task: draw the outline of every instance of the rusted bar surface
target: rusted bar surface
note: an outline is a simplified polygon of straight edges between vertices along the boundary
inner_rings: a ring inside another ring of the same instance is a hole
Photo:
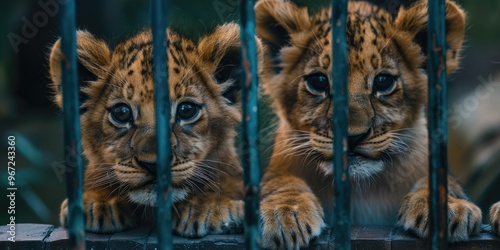
[[[333,112],[334,161],[333,165],[334,169],[334,183],[335,199],[333,225],[332,222],[332,218],[328,218],[329,224],[334,226],[333,232],[335,239],[335,249],[351,249],[350,232],[351,232],[350,217],[350,182],[347,153],[348,119],[348,63],[346,34],[347,0],[332,0],[332,47],[333,59],[332,74]]]
[[[61,59],[63,111],[64,115],[64,136],[65,160],[65,172],[68,202],[68,220],[67,224],[69,236],[69,244],[72,249],[85,249],[84,236],[85,238],[83,215],[83,171],[82,150],[80,126],[79,90],[77,66],[76,31],[76,23],[75,0],[69,0],[61,6],[60,26],[61,32],[61,47],[62,55]]]
[[[171,211],[172,197],[170,185],[171,185],[171,147],[170,142],[171,132],[170,119],[171,115],[168,82],[167,57],[167,42],[166,31],[167,23],[166,15],[167,1],[163,0],[151,0],[152,27],[153,43],[153,72],[155,91],[155,106],[156,128],[157,152],[157,219],[158,241],[158,248],[163,250],[168,249],[172,249],[172,226]]]
[[[242,143],[241,162],[244,169],[245,209],[245,231],[246,249],[259,249],[260,234],[259,225],[259,207],[260,171],[259,162],[258,139],[259,132],[258,121],[258,88],[257,47],[255,37],[255,15],[254,10],[255,0],[240,1],[240,16],[241,38],[242,48],[241,52],[243,69],[242,70],[242,108],[243,116],[241,130]]]
[[[430,190],[429,205],[430,218],[429,223],[430,249],[446,249],[448,245],[447,238],[448,234],[447,219],[447,175],[448,170],[447,147],[447,91],[446,58],[445,9],[445,0],[434,0],[428,2],[428,13],[429,17],[428,30],[428,98],[429,120],[428,128],[429,134],[429,186]]]

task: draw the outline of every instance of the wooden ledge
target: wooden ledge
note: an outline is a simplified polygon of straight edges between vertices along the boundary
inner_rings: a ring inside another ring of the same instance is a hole
[[[0,249],[67,249],[68,237],[65,229],[51,225],[41,224],[17,224],[15,242],[8,241],[9,234],[7,226],[0,226]],[[369,227],[354,226],[351,231],[352,249],[399,249],[403,250],[416,249],[427,249],[425,240],[417,239],[409,234],[394,228],[377,226]],[[140,228],[134,230],[113,234],[86,234],[87,249],[157,249],[157,236],[155,230],[148,228]],[[245,249],[244,239],[242,235],[210,235],[205,237],[197,239],[174,237],[174,249]],[[469,241],[451,244],[449,249],[500,249],[500,238],[491,234],[491,228],[487,225],[483,225],[480,235],[473,238]],[[310,249],[333,249],[334,244],[327,231],[321,236],[312,243]]]

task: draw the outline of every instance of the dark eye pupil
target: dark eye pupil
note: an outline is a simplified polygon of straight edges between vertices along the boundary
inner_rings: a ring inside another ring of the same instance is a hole
[[[396,81],[396,77],[391,75],[385,74],[379,74],[381,75],[377,75],[374,80],[374,86],[377,91],[386,91],[391,89],[394,85]]]
[[[186,120],[194,118],[197,114],[199,110],[198,105],[189,102],[186,102],[179,104],[177,111],[179,118]]]
[[[308,86],[312,91],[319,92],[326,92],[329,88],[329,83],[328,79],[325,74],[319,73],[315,73],[317,74],[313,74],[306,77],[306,81],[308,85]]]
[[[121,123],[129,122],[131,120],[132,116],[132,112],[129,106],[128,106],[124,104],[116,104],[118,105],[114,106],[111,113],[114,120]]]

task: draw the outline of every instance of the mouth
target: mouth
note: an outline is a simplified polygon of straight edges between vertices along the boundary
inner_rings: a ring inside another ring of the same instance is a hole
[[[349,153],[348,156],[348,163],[350,167],[353,165],[362,163],[367,164],[381,163],[383,161],[380,159],[374,159],[370,157],[361,154],[353,153]]]
[[[361,153],[353,152],[348,152],[347,156],[348,160],[348,162],[351,162],[352,160],[361,159],[369,161],[380,161],[377,159],[373,159],[372,157],[365,155]],[[334,161],[334,156],[333,154],[325,156],[322,152],[317,152],[318,154],[322,154],[323,161],[331,163],[335,162]]]
[[[155,207],[158,199],[157,194],[157,184],[156,179],[155,181],[151,181],[139,188],[132,190],[128,192],[128,196],[131,201],[135,203],[148,206]],[[184,200],[188,195],[188,191],[184,189],[176,187],[173,187],[171,192],[169,194],[172,198],[172,202],[175,203]]]
[[[359,159],[364,159],[374,161],[378,161],[378,159],[374,159],[374,158],[364,154],[355,152],[349,152],[348,154],[348,158],[349,160],[354,159],[352,160]]]
[[[349,154],[348,159],[350,174],[351,178],[356,179],[366,179],[375,175],[383,171],[384,167],[384,162],[380,159],[375,159],[359,154]]]
[[[374,159],[364,155],[357,153],[352,152],[347,155],[348,160],[349,174],[352,179],[365,179],[383,171],[384,167],[384,162],[380,159]],[[320,166],[323,171],[324,172],[329,175],[333,174],[334,157],[327,157],[329,158],[324,158],[322,163],[320,163]]]

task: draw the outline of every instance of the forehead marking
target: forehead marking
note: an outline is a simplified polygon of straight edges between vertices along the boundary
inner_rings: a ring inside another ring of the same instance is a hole
[[[135,41],[131,41],[131,42],[128,48],[123,54],[124,56],[124,60],[127,56],[130,58],[128,59],[126,68],[129,68],[135,60],[138,53],[146,47],[148,46],[150,47],[152,46],[152,42],[150,41],[139,43],[135,43]]]
[[[370,62],[372,66],[373,69],[378,69],[379,67],[380,60],[378,56],[374,53],[373,53],[371,57]]]
[[[133,96],[134,92],[134,86],[132,84],[128,83],[126,85],[126,95],[127,99],[131,100]]]

